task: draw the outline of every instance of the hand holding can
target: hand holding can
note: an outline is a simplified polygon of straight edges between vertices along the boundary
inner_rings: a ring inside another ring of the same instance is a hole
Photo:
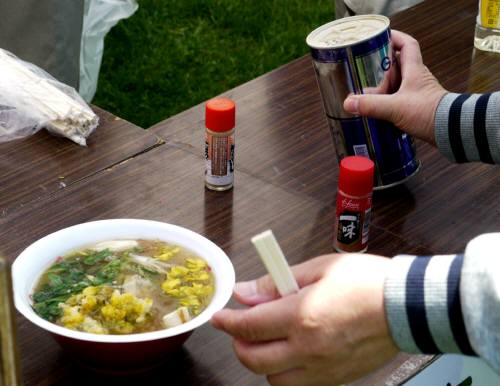
[[[390,39],[389,19],[379,15],[364,15],[340,19],[324,25],[311,32],[307,38],[307,42],[310,47],[318,82],[337,155],[339,161],[349,155],[363,156],[371,159],[375,164],[375,189],[385,188],[403,182],[418,171],[420,164],[416,157],[416,151],[412,138],[399,130],[389,122],[353,115],[344,110],[343,103],[346,97],[352,94],[377,93],[393,93],[398,84],[399,72],[396,67]]]

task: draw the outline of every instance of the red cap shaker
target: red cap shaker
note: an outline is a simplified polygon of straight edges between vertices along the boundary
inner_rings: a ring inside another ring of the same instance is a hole
[[[359,156],[349,156],[342,159],[340,163],[339,181],[338,184],[339,190],[351,196],[364,196],[372,192],[373,188],[374,170],[374,162],[368,158]]]
[[[334,237],[334,248],[340,252],[364,252],[367,248],[373,186],[374,172],[374,162],[368,158],[359,156],[349,156],[342,159],[340,164],[337,199],[337,204]]]
[[[233,188],[234,176],[235,144],[235,102],[227,98],[217,98],[207,101],[205,108],[205,148],[204,152],[205,160],[205,186],[209,189],[217,191],[223,191]]]
[[[227,98],[218,98],[207,101],[205,108],[205,124],[207,129],[216,132],[224,132],[232,130],[235,126],[235,102]]]

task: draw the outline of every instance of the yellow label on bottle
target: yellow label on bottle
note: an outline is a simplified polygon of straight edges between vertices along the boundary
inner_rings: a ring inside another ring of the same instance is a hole
[[[498,28],[499,15],[500,9],[500,0],[480,0],[481,25],[484,27],[489,28]]]

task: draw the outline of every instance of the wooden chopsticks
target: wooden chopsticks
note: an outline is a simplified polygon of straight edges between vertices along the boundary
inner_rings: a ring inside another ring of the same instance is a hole
[[[267,230],[251,238],[251,241],[256,249],[262,261],[274,282],[278,291],[282,297],[289,294],[297,292],[299,289],[298,285],[283,253],[272,231],[271,230]]]

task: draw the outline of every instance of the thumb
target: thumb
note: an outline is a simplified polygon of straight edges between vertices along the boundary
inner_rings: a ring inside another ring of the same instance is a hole
[[[395,101],[392,97],[392,95],[368,94],[364,94],[360,95],[351,95],[345,99],[343,107],[346,111],[352,114],[356,114],[373,118],[391,121],[393,114]]]
[[[240,303],[251,306],[271,301],[280,297],[280,295],[273,280],[270,275],[266,275],[254,280],[236,283],[234,290],[235,299]],[[300,288],[304,287],[319,280],[325,272],[326,265],[333,263],[342,255],[331,254],[314,258],[303,263],[291,267],[292,272]]]

